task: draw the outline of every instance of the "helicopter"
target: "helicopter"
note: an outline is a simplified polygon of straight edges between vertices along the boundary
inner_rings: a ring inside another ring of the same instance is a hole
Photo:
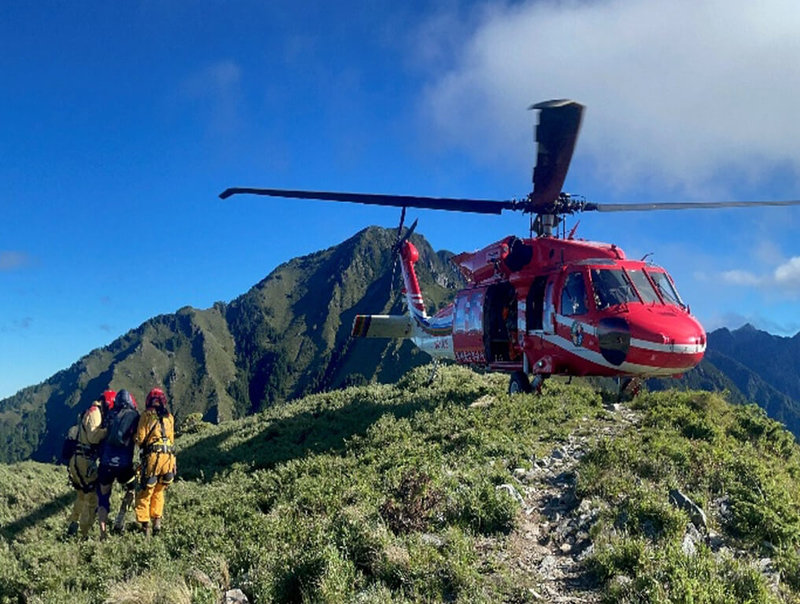
[[[356,315],[351,332],[352,337],[408,339],[435,359],[450,359],[459,364],[509,373],[509,393],[540,391],[544,380],[553,375],[614,377],[619,380],[621,390],[631,383],[654,377],[680,377],[702,361],[707,343],[705,330],[679,294],[671,275],[663,268],[647,261],[630,259],[616,244],[575,239],[575,227],[567,234],[563,217],[585,211],[614,212],[800,205],[800,201],[744,201],[599,204],[562,191],[585,109],[583,105],[570,99],[554,99],[529,106],[540,114],[535,131],[537,153],[532,192],[520,199],[494,200],[235,187],[221,192],[222,199],[241,194],[402,207],[394,253],[399,255],[408,315]],[[511,235],[474,252],[461,253],[451,258],[468,285],[457,292],[454,301],[429,317],[414,267],[420,253],[409,239],[418,222],[402,232],[407,207],[495,215],[514,210],[531,216],[528,238]]]

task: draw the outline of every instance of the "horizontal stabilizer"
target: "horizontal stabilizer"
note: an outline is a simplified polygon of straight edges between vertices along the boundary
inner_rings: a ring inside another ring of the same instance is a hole
[[[354,320],[351,337],[382,338],[408,338],[412,336],[413,324],[411,317],[404,315],[357,315]]]

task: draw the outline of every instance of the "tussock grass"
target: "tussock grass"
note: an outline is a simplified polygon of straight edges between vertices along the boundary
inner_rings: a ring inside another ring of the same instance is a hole
[[[193,594],[182,577],[166,577],[148,573],[134,577],[129,580],[111,586],[105,604],[191,604],[193,600]]]
[[[580,427],[586,435],[608,420],[600,395],[588,387],[549,382],[543,396],[507,396],[505,376],[477,374],[459,367],[445,367],[431,380],[430,366],[412,370],[396,386],[366,385],[314,395],[239,421],[192,430],[178,439],[180,479],[170,488],[163,534],[148,540],[136,533],[78,542],[63,539],[71,497],[61,469],[37,464],[0,466],[0,513],[4,519],[0,547],[0,602],[156,602],[166,592],[174,601],[217,602],[224,588],[239,587],[254,602],[402,602],[425,601],[488,602],[531,600],[530,577],[520,577],[513,558],[485,558],[481,544],[491,541],[500,548],[519,520],[520,506],[498,485],[514,482],[513,469],[530,467]],[[714,394],[670,392],[640,397],[634,404],[644,416],[639,426],[610,439],[596,438],[578,467],[577,494],[602,509],[592,532],[595,548],[586,566],[610,601],[760,602],[797,598],[798,499],[793,486],[799,469],[797,448],[790,436],[752,407],[731,407]],[[680,488],[706,509],[713,528],[723,534],[733,553],[720,557],[702,545],[695,556],[684,555],[680,546],[689,517],[668,502],[669,488]],[[779,593],[774,591],[751,562],[769,554],[782,571]]]
[[[632,405],[644,414],[641,428],[599,443],[581,463],[577,488],[580,497],[601,500],[604,512],[593,529],[596,550],[589,564],[607,589],[610,602],[751,602],[798,601],[798,547],[800,543],[800,494],[796,486],[800,470],[800,454],[792,436],[755,405],[732,406],[719,395],[705,392],[665,392],[642,395]],[[669,503],[669,490],[678,488],[706,511],[710,530],[721,535],[725,543],[715,551],[701,542],[695,554],[687,554],[681,546],[690,520],[688,514]],[[771,590],[766,577],[757,568],[758,562],[767,561],[782,571],[780,584]]]

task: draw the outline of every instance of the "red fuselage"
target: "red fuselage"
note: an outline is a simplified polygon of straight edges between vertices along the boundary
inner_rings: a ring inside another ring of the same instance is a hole
[[[532,374],[552,374],[649,377],[681,374],[700,363],[706,346],[706,332],[680,299],[670,277],[663,269],[641,261],[627,260],[621,248],[608,244],[551,238],[521,239],[509,237],[474,253],[458,255],[452,259],[461,269],[470,286],[458,293],[454,303],[452,340],[453,356],[458,362],[511,371],[520,369]]]

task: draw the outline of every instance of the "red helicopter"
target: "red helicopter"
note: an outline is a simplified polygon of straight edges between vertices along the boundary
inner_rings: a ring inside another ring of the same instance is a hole
[[[700,362],[706,348],[706,332],[679,295],[671,276],[662,268],[641,260],[630,260],[617,245],[574,239],[574,231],[558,233],[563,216],[585,211],[609,212],[800,205],[800,201],[597,204],[561,191],[573,153],[584,109],[583,105],[567,99],[542,102],[529,108],[539,110],[537,162],[533,174],[533,191],[524,198],[504,201],[254,188],[229,188],[220,195],[223,200],[238,193],[292,198],[350,202],[402,207],[395,252],[399,252],[409,315],[357,315],[352,328],[352,337],[407,338],[436,359],[454,359],[457,363],[510,373],[509,393],[537,391],[549,375],[618,377],[622,388],[633,379],[682,375]],[[467,287],[456,294],[455,301],[429,318],[414,268],[419,253],[409,239],[417,221],[400,237],[407,207],[501,215],[505,209],[531,214],[530,238],[507,237],[476,252],[459,254],[452,258],[467,281]]]

